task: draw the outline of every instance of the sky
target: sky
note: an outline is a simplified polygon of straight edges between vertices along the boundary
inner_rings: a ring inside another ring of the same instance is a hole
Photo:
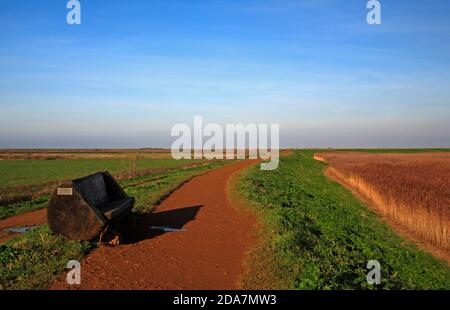
[[[252,0],[197,0],[138,0],[128,1],[81,0],[81,25],[69,25],[66,21],[66,0],[15,1],[0,0],[0,148],[98,148],[169,147],[175,138],[170,136],[171,127],[178,123],[193,124],[194,115],[202,116],[205,123],[279,124],[281,147],[450,147],[450,0],[415,1],[397,0],[381,0],[382,25],[368,25],[366,0]]]

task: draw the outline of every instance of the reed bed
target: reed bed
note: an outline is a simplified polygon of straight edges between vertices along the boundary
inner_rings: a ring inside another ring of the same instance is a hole
[[[419,240],[433,245],[439,249],[449,252],[450,248],[450,153],[389,154],[375,154],[352,152],[328,152],[315,155],[315,159],[328,162],[329,167],[327,172],[355,190],[363,197],[371,201],[373,206],[384,216],[388,218],[401,228],[410,232]]]

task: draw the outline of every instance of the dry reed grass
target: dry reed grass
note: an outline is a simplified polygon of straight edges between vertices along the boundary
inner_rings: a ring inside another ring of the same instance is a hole
[[[413,234],[416,239],[430,244],[448,253],[450,249],[450,153],[393,154],[376,154],[352,152],[328,152],[315,155],[315,159],[325,161],[329,163],[328,173],[345,183],[363,197],[371,201],[374,207],[381,213],[401,228]]]

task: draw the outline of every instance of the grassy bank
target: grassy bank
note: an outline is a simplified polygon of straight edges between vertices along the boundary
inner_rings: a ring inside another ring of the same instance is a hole
[[[86,242],[70,241],[63,237],[53,235],[46,225],[38,229],[15,238],[0,246],[0,289],[41,289],[47,287],[65,268],[67,261],[74,259],[79,260],[91,250],[97,246],[97,242]],[[189,179],[226,163],[227,162],[211,162],[193,167],[187,167],[172,171],[147,175],[132,179],[120,181],[126,192],[136,198],[135,212],[150,212],[157,203]]]
[[[415,245],[400,238],[369,209],[353,197],[351,193],[338,184],[327,179],[323,174],[325,164],[312,159],[314,151],[295,151],[291,156],[281,158],[279,168],[274,171],[262,171],[255,167],[251,168],[242,179],[239,189],[254,205],[264,224],[265,238],[264,244],[256,250],[249,264],[249,270],[243,282],[247,287],[260,286],[257,282],[262,279],[254,275],[263,272],[270,274],[269,280],[276,284],[283,283],[284,287],[295,289],[450,289],[450,271],[448,265],[417,249]],[[369,270],[365,268],[369,260],[377,260],[381,263],[382,285],[374,286],[367,284],[366,277]]]

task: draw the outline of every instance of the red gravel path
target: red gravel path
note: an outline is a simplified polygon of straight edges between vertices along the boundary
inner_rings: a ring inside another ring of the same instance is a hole
[[[252,232],[256,221],[252,215],[230,205],[227,194],[227,182],[233,173],[255,163],[255,161],[244,161],[211,171],[188,182],[161,203],[153,213],[140,219],[137,228],[128,233],[128,243],[115,247],[102,246],[86,257],[81,263],[82,284],[75,288],[86,289],[239,289],[239,277],[243,271],[243,263],[246,251],[250,248],[254,240]],[[187,229],[186,231],[165,233],[150,229],[149,225]],[[57,282],[52,285],[51,289],[68,289],[64,273]]]

